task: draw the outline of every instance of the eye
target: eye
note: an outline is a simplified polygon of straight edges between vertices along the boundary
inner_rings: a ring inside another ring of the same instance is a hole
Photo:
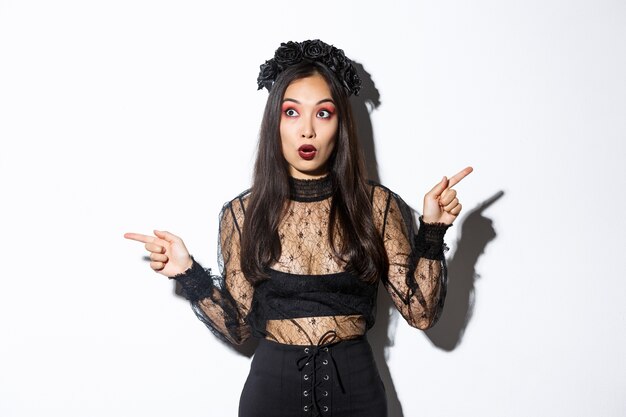
[[[295,117],[299,115],[297,111],[295,109],[291,108],[288,109],[284,111],[285,114],[290,117]]]
[[[318,117],[325,119],[329,118],[332,116],[332,112],[328,111],[330,110],[320,110],[317,114]]]

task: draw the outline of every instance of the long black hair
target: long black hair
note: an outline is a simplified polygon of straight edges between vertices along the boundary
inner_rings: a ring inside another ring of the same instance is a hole
[[[266,268],[279,259],[281,254],[281,247],[278,231],[289,197],[289,166],[282,153],[280,133],[281,107],[286,89],[293,81],[319,74],[326,80],[336,105],[338,117],[338,128],[335,147],[327,163],[333,187],[328,228],[331,249],[336,257],[346,263],[346,271],[354,273],[367,282],[372,283],[387,273],[388,263],[382,239],[373,224],[371,203],[368,196],[364,161],[358,142],[350,103],[346,92],[334,74],[325,65],[318,62],[303,61],[284,70],[277,78],[270,91],[261,126],[252,186],[242,232],[241,253],[241,270],[251,283],[255,284],[268,278]],[[334,242],[335,230],[342,242]]]

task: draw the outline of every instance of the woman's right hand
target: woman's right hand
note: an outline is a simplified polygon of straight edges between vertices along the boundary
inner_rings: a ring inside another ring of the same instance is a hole
[[[145,243],[145,247],[150,253],[150,266],[156,272],[168,277],[172,277],[185,271],[192,266],[192,259],[184,243],[180,237],[165,231],[153,230],[156,237],[134,233],[125,233],[124,238]]]

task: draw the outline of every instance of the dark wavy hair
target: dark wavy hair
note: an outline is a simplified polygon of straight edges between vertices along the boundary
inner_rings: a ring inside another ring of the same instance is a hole
[[[387,273],[388,263],[382,240],[373,223],[371,202],[368,195],[363,157],[358,142],[350,103],[344,87],[323,63],[304,61],[284,70],[277,78],[270,91],[261,126],[251,192],[242,231],[241,254],[242,272],[253,285],[269,278],[267,268],[281,257],[281,247],[278,231],[290,195],[289,184],[289,168],[282,152],[280,133],[281,107],[286,89],[293,81],[319,74],[326,80],[336,105],[338,117],[338,128],[335,148],[328,161],[328,165],[333,187],[328,228],[331,249],[334,255],[346,263],[346,271],[356,274],[364,281],[372,283]],[[334,242],[334,230],[338,231],[342,241]]]

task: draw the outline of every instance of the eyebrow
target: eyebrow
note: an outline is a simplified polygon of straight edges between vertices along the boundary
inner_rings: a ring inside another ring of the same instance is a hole
[[[317,105],[321,104],[325,102],[329,102],[333,104],[335,104],[335,102],[330,98],[326,98],[317,102],[315,105]],[[301,104],[298,100],[290,98],[285,98],[283,101],[283,103],[289,101],[289,102],[293,102],[297,104]]]

